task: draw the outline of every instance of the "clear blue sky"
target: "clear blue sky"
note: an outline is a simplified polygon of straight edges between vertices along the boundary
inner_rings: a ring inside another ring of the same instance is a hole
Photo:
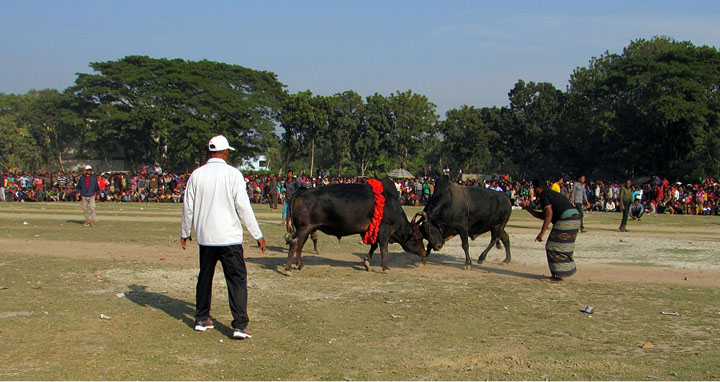
[[[507,93],[518,80],[551,82],[564,91],[573,70],[607,51],[619,53],[632,40],[662,35],[700,45],[718,46],[720,39],[720,1],[480,1],[444,1],[342,0],[310,1],[293,0],[263,1],[199,1],[111,0],[70,1],[0,0],[0,93],[24,93],[31,89],[53,88],[62,90],[73,84],[78,72],[90,73],[89,62],[117,60],[128,55],[145,55],[157,58],[205,59],[275,72],[291,93],[307,89],[322,96],[353,89],[363,96],[409,90],[423,94],[438,106],[438,113],[467,104],[480,107],[508,105]]]

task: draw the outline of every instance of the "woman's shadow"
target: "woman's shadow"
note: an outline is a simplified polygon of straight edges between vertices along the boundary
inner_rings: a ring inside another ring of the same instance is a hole
[[[148,291],[146,286],[133,284],[128,286],[129,291],[124,292],[124,297],[140,306],[148,306],[162,311],[177,320],[181,321],[189,327],[194,329],[195,319],[194,315],[195,311],[194,304],[159,293]],[[213,320],[215,324],[215,328],[226,336],[231,337],[233,331],[231,328]]]

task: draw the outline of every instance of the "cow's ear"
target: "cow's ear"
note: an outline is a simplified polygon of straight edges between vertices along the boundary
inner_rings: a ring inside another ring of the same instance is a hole
[[[451,183],[450,180],[449,176],[446,175],[442,175],[437,181],[435,188],[435,194],[436,192],[437,194],[439,190],[449,189]]]
[[[390,195],[395,199],[399,199],[400,196],[395,187],[395,186],[394,182],[388,177],[383,178],[379,181],[382,183],[383,187],[383,191],[384,193],[388,193]]]

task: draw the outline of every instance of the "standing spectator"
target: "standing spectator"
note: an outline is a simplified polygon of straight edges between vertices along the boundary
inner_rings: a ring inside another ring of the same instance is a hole
[[[137,189],[137,176],[135,175],[131,177],[130,182],[130,186],[131,194],[135,194],[135,193]]]
[[[109,198],[108,197],[106,190],[107,186],[108,186],[109,182],[106,178],[106,176],[101,176],[98,180],[98,184],[100,196],[100,201],[105,201]]]
[[[619,229],[620,232],[627,232],[626,226],[631,206],[633,201],[632,196],[632,191],[631,180],[627,180],[625,186],[624,184],[619,193],[619,202],[622,213],[622,220]]]
[[[34,192],[35,190],[34,196],[32,199],[37,202],[43,202],[45,199],[45,193],[44,184],[40,175],[36,175],[33,181],[34,188]]]
[[[561,193],[564,185],[564,179],[563,177],[559,177],[557,181],[553,183],[551,189],[556,192]]]
[[[285,198],[283,207],[282,216],[285,221],[286,225],[286,232],[289,233],[291,232],[290,224],[291,226],[291,210],[290,208],[292,199],[295,194],[300,187],[300,184],[294,176],[293,171],[289,170],[287,173],[287,177],[284,184],[285,192]]]
[[[3,173],[0,173],[0,201],[6,201],[5,188],[6,190],[7,184],[7,172]]]
[[[247,190],[248,196],[251,202],[254,202],[254,196],[255,198],[254,192],[254,188],[252,184],[253,182],[252,176],[249,176],[248,179],[247,183],[246,181],[247,186]]]
[[[157,193],[159,188],[159,184],[158,180],[157,175],[153,175],[150,178],[149,182],[148,180],[148,187],[151,192],[156,193]]]
[[[39,174],[38,176],[37,174],[32,181],[32,187],[36,189],[37,190],[43,190],[43,186],[44,186],[42,179]]]
[[[79,178],[78,182],[77,189],[82,200],[82,204],[84,212],[85,220],[83,225],[95,227],[96,222],[95,207],[95,201],[99,194],[99,187],[97,179],[93,173],[91,165],[87,165],[85,168],[85,174]]]
[[[583,212],[583,208],[585,205],[590,206],[587,196],[585,188],[585,176],[580,176],[578,180],[573,184],[571,192],[571,197],[570,199],[579,213],[580,219],[580,232],[584,233],[585,232],[583,220],[584,216]]]
[[[249,321],[247,310],[247,270],[243,253],[243,234],[242,221],[250,233],[257,241],[261,251],[265,252],[265,240],[257,222],[248,198],[245,180],[239,170],[227,164],[229,150],[234,150],[223,135],[218,135],[209,140],[209,158],[206,164],[195,170],[188,179],[183,206],[181,240],[181,246],[185,251],[187,240],[191,239],[191,231],[194,227],[199,246],[200,268],[196,291],[196,318],[195,331],[204,331],[215,327],[210,315],[212,283],[217,261],[221,262],[226,280],[232,316],[233,338],[240,339],[251,338],[252,334],[247,328]]]
[[[249,198],[253,203],[257,204],[260,196],[258,192],[258,184],[256,178],[257,177],[251,176],[249,177],[248,186],[248,194]]]
[[[107,185],[112,187],[116,190],[123,191],[125,188],[123,184],[123,175],[117,175],[117,174],[112,177],[112,182],[108,181]]]
[[[144,175],[139,175],[137,178],[137,188],[139,193],[144,191],[146,187],[146,181]]]
[[[605,201],[608,202],[616,200],[616,195],[614,195],[614,189],[612,185],[613,184],[610,184],[606,185],[604,190],[605,196]]]
[[[644,191],[643,190],[641,187],[635,187],[632,194],[633,198],[633,200],[638,199],[642,200],[643,198]]]
[[[269,205],[271,211],[277,210],[278,204],[278,184],[277,177],[272,173],[269,180],[268,190],[267,192]]]
[[[414,184],[415,192],[415,196],[414,205],[417,206],[420,204],[422,198],[423,192],[423,185],[422,181],[418,178],[417,177]]]
[[[57,183],[59,188],[64,189],[66,188],[66,186],[68,178],[67,178],[66,174],[62,173],[60,173],[57,177]]]
[[[421,204],[424,205],[428,202],[431,192],[430,185],[430,180],[426,178],[423,183],[423,193],[422,197]]]

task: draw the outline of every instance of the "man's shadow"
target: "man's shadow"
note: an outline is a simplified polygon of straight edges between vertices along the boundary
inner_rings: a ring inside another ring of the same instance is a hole
[[[195,304],[158,293],[148,291],[146,286],[133,284],[128,286],[129,291],[124,293],[127,299],[141,306],[146,306],[161,310],[170,316],[181,321],[189,327],[194,329],[195,319],[194,315],[195,311]],[[232,337],[233,329],[214,320],[215,328],[226,336]]]

